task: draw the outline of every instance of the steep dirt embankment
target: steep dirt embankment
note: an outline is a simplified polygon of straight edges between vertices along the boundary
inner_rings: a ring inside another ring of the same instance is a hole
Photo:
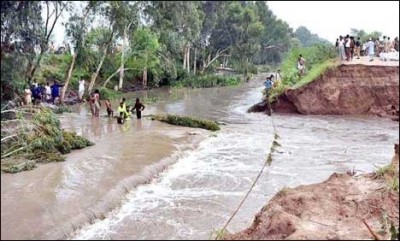
[[[390,238],[391,234],[389,230],[392,224],[398,229],[399,219],[399,195],[398,188],[399,166],[398,145],[397,143],[395,155],[390,165],[374,173],[355,176],[351,173],[345,174],[334,173],[328,180],[318,184],[301,186],[291,189],[286,188],[282,190],[269,201],[256,216],[252,226],[241,232],[225,237],[225,239],[233,239],[237,240],[244,239],[311,239],[315,240],[324,239],[345,239],[349,240],[360,239],[373,239],[372,234],[364,223],[365,222],[379,239]],[[395,184],[394,180],[397,180],[397,190]]]
[[[341,65],[337,67],[329,70],[312,82],[297,89],[288,89],[285,93],[280,96],[276,102],[272,103],[272,108],[277,112],[309,114],[335,114],[339,115],[346,114],[370,114],[382,116],[390,115],[392,104],[398,111],[399,107],[399,66],[377,66],[355,65]],[[260,112],[267,111],[267,105],[260,103],[249,109],[250,112]]]

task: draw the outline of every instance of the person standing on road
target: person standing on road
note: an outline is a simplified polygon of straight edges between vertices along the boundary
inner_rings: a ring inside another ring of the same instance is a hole
[[[361,46],[361,42],[360,37],[358,37],[356,42],[355,43],[355,50],[357,57],[357,59],[360,59]]]
[[[342,62],[345,58],[344,55],[345,57],[344,41],[343,37],[341,35],[339,38],[338,48],[340,61],[341,60]]]
[[[368,48],[368,54],[370,58],[369,62],[370,61],[373,61],[375,52],[374,53],[375,48],[374,43],[372,40],[372,38],[369,38],[369,40],[367,44]]]

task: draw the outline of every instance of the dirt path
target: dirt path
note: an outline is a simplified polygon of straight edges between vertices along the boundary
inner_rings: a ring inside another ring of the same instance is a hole
[[[378,57],[374,57],[374,59],[373,61],[369,61],[369,57],[367,56],[361,56],[358,60],[355,56],[352,61],[346,62],[348,61],[343,61],[342,64],[349,65],[353,65],[360,64],[370,66],[399,66],[399,62],[397,61],[383,61]]]
[[[297,187],[292,189],[283,189],[257,214],[251,227],[239,233],[227,236],[226,239],[233,239],[237,240],[244,239],[311,239],[315,240],[326,239],[345,239],[349,240],[360,239],[373,239],[374,237],[363,222],[363,219],[379,239],[391,239],[389,229],[392,223],[398,228],[399,218],[399,197],[398,188],[399,166],[398,145],[397,153],[388,167],[384,172],[373,173],[356,176],[349,174],[339,174],[335,173],[327,180],[322,183]],[[393,186],[393,181],[397,177],[397,191]]]

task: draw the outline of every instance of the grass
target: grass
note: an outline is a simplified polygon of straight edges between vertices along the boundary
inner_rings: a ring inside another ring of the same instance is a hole
[[[157,97],[149,97],[145,98],[142,98],[142,102],[147,105],[153,104],[157,102],[158,100],[159,102],[159,98]]]
[[[382,167],[375,171],[375,178],[384,178],[386,181],[388,190],[393,191],[399,192],[399,171],[396,166],[392,163],[389,163],[391,164]]]
[[[226,238],[226,236],[230,233],[226,230],[219,229],[217,230],[213,230],[208,238],[208,240],[222,240]]]
[[[393,176],[397,174],[395,173],[399,171],[396,171],[396,169],[395,165],[391,164],[384,166],[380,168],[376,171],[375,170],[375,175],[378,177],[382,177],[386,174],[391,175],[389,176]]]
[[[53,109],[53,112],[56,114],[61,114],[65,112],[69,113],[73,112],[71,108],[71,107],[63,105],[59,106],[57,108]]]
[[[240,84],[242,79],[238,76],[234,76],[214,75],[201,75],[199,76],[189,76],[182,80],[172,83],[173,88],[174,87],[184,87],[201,88],[205,88],[221,86],[235,86]]]
[[[123,94],[119,92],[111,89],[109,89],[105,87],[102,87],[98,90],[100,91],[100,95],[101,99],[106,100],[106,99],[110,99],[111,100],[120,98],[122,95]]]
[[[286,196],[288,194],[290,190],[290,188],[286,187],[282,188],[277,194],[277,196],[282,197]]]
[[[320,64],[315,65],[306,75],[300,78],[298,77],[297,72],[296,70],[294,74],[290,74],[292,75],[290,81],[284,81],[279,85],[278,86],[273,88],[270,92],[269,100],[272,102],[274,100],[279,96],[284,93],[285,89],[296,89],[308,84],[315,80],[320,76],[326,72],[328,70],[333,68],[337,66],[337,61],[336,61],[332,59],[328,59]]]
[[[170,115],[166,114],[168,115],[154,115],[152,116],[152,120],[156,120],[174,125],[184,126],[189,127],[207,129],[207,130],[216,131],[220,130],[220,128],[217,122],[209,120],[192,117],[183,116],[175,115]]]

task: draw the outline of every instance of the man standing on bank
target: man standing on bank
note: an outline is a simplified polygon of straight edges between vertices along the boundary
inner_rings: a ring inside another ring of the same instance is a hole
[[[137,119],[141,119],[141,110],[142,112],[145,108],[145,106],[140,102],[139,98],[136,98],[136,102],[134,106],[133,110],[136,110]]]

